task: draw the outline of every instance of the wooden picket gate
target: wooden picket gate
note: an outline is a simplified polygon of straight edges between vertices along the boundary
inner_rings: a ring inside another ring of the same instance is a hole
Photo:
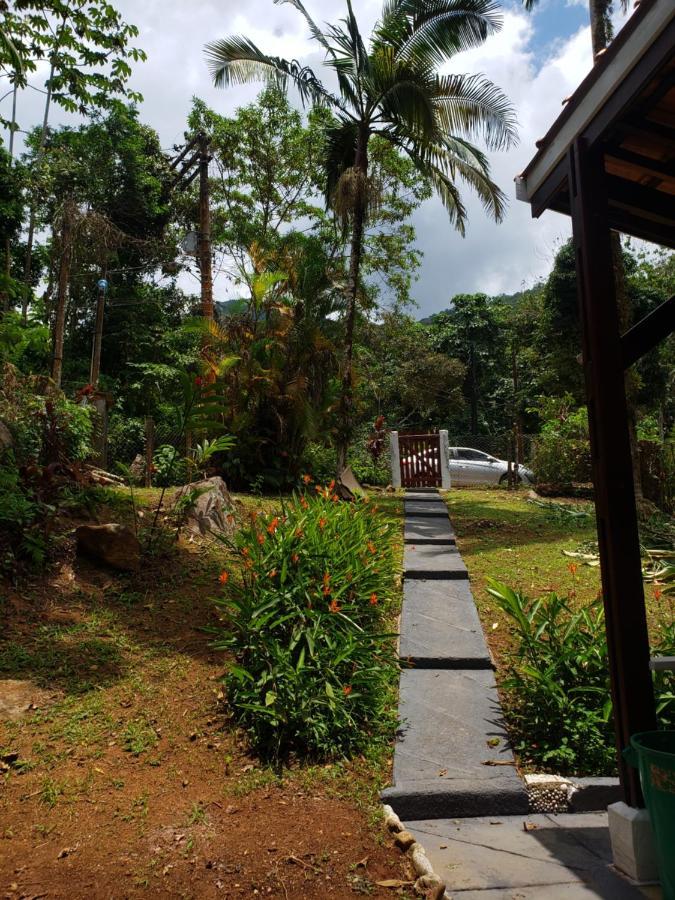
[[[439,433],[425,434],[411,434],[399,433],[399,447],[401,478],[401,485],[405,488],[440,487],[442,483],[441,464],[441,448],[440,437]]]

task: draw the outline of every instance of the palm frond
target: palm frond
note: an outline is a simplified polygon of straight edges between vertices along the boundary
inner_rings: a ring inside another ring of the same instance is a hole
[[[334,56],[334,51],[324,34],[311,17],[301,0],[274,0],[275,5],[290,5],[298,11],[304,18],[309,28],[312,38],[318,42],[330,56]]]
[[[448,75],[437,77],[432,92],[433,102],[439,122],[446,134],[464,134],[471,138],[482,136],[489,148],[498,150],[513,146],[518,143],[514,107],[500,89],[482,75]]]
[[[501,28],[502,21],[498,4],[492,0],[392,0],[386,5],[384,14],[376,30],[378,43],[396,46],[398,58],[439,65],[455,54],[480,44],[489,36]]]
[[[308,67],[303,67],[296,61],[289,61],[264,54],[254,43],[244,36],[231,36],[207,44],[205,49],[209,67],[216,87],[222,87],[259,81],[272,81],[285,91],[290,80],[298,90],[303,104],[310,102],[315,105],[332,107],[340,105],[338,99],[328,92],[312,70]]]
[[[11,38],[4,28],[0,28],[0,65],[7,60],[16,76],[21,76],[23,72],[23,62],[20,54]]]

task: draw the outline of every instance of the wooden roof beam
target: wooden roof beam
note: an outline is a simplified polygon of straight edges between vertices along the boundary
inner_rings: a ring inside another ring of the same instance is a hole
[[[673,295],[624,334],[621,339],[623,365],[625,370],[659,344],[663,340],[675,331],[675,295]]]

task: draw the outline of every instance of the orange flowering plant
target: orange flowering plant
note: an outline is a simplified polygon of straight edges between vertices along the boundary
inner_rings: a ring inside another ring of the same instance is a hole
[[[228,702],[239,724],[247,730],[257,751],[277,761],[291,753],[322,759],[359,752],[376,740],[390,740],[397,722],[390,686],[398,673],[393,638],[385,626],[394,577],[391,528],[367,501],[336,502],[333,487],[312,486],[283,503],[280,513],[243,527],[232,545],[244,564],[237,575],[234,571],[217,603],[222,619],[217,646],[231,650],[235,659],[225,675]]]

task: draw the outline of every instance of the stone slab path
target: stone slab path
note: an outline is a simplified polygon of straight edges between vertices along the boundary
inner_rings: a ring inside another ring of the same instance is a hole
[[[447,509],[437,492],[419,491],[406,494],[404,537],[404,595],[400,631],[400,656],[410,664],[401,674],[399,701],[402,724],[394,755],[393,784],[382,795],[425,849],[430,862],[447,887],[446,897],[465,900],[597,900],[656,900],[662,896],[658,887],[637,888],[612,868],[606,813],[582,813],[555,816],[529,815],[526,793],[513,765],[514,760],[504,732],[492,664],[469,585],[468,574],[457,548]]]
[[[612,858],[605,812],[561,815],[495,816],[457,820],[437,819],[408,822],[404,825],[422,845],[435,871],[447,883],[447,896],[463,900],[588,900],[603,898],[607,900],[656,900],[662,896],[659,886],[636,887],[611,866]]]
[[[514,759],[506,741],[490,657],[469,585],[468,572],[457,549],[446,505],[437,492],[409,492],[405,499],[404,599],[401,619],[400,656],[411,665],[402,672],[400,686],[400,709],[402,725],[394,756],[393,786],[383,791],[383,798],[401,817],[409,820],[528,812],[527,795],[514,767]]]

